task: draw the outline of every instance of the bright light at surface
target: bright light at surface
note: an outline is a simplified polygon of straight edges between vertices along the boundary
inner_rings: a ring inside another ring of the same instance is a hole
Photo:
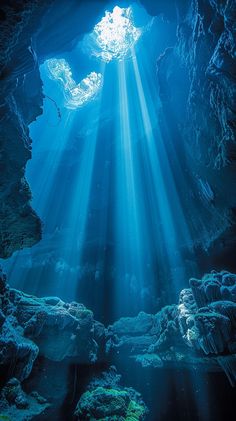
[[[141,36],[142,30],[134,26],[132,8],[122,8],[115,6],[112,12],[106,11],[104,16],[101,20],[94,28],[93,32],[85,38],[85,42],[88,44],[91,54],[99,58],[106,62],[109,62],[114,59],[122,60],[128,56],[132,48]]]
[[[66,101],[65,106],[70,109],[75,109],[84,105],[95,98],[100,90],[102,86],[103,82],[103,78],[101,73],[92,72],[77,85],[72,77],[72,73],[69,65],[65,59],[50,59],[45,62],[48,72],[49,77],[53,80],[58,81],[63,89],[64,96]]]

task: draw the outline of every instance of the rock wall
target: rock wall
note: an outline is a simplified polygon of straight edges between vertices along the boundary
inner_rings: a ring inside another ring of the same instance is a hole
[[[235,69],[235,23],[236,9],[234,1],[195,0],[187,1],[173,0],[165,4],[161,1],[157,3],[142,1],[151,14],[162,13],[164,19],[171,20],[177,22],[177,43],[164,51],[157,60],[157,76],[162,109],[160,117],[164,137],[169,135],[177,146],[175,151],[178,155],[178,160],[183,170],[183,176],[193,180],[193,198],[188,200],[199,202],[199,197],[202,203],[202,208],[198,209],[199,216],[202,212],[204,224],[208,221],[208,234],[199,241],[201,248],[209,248],[214,241],[225,239],[226,233],[229,238],[229,230],[235,223],[235,213],[236,197],[234,193],[236,185],[235,170],[236,165],[235,156],[235,127],[236,96]],[[191,215],[187,217],[191,221]],[[230,233],[233,238],[234,232]]]
[[[31,142],[28,125],[42,113],[43,95],[37,60],[32,47],[32,33],[36,30],[46,6],[51,2],[31,0],[15,2],[11,1],[1,1],[0,17],[1,21],[0,52],[1,73],[0,80],[0,118],[1,122],[0,155],[0,257],[7,258],[16,250],[31,246],[41,239],[41,222],[30,205],[31,193],[25,177],[25,167],[27,162],[31,157]]]
[[[177,22],[177,43],[162,54],[159,59],[157,68],[160,86],[160,93],[163,103],[168,102],[174,106],[178,104],[184,105],[178,118],[181,125],[189,142],[194,158],[198,157],[199,161],[215,168],[220,169],[235,160],[235,93],[236,89],[235,78],[235,26],[236,8],[234,0],[193,0],[189,1],[175,0],[168,2],[161,1],[156,3],[146,0],[142,0],[143,4],[151,14],[162,14],[165,19]],[[182,74],[181,89],[174,78],[174,74],[180,70]]]
[[[1,24],[0,43],[0,128],[1,132],[0,141],[0,258],[9,258],[14,251],[27,247],[31,247],[41,239],[41,221],[31,206],[31,192],[25,177],[25,169],[27,162],[31,157],[32,142],[29,135],[29,125],[42,113],[43,99],[43,89],[39,71],[39,64],[46,58],[70,49],[83,33],[90,30],[97,16],[107,1],[94,1],[92,9],[84,2],[79,3],[75,0],[68,2],[64,0],[28,0],[24,1],[2,0],[0,7],[0,20]],[[84,22],[79,27],[77,23],[82,21],[81,14],[85,17]],[[59,35],[57,21],[60,21]]]

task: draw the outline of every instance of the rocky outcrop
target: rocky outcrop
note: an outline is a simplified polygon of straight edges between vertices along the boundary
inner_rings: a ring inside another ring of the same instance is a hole
[[[114,366],[110,370],[110,371],[102,373],[101,377],[93,380],[88,387],[88,389],[80,398],[75,411],[75,415],[78,420],[106,420],[110,419],[120,421],[130,420],[135,421],[144,420],[147,413],[147,409],[142,399],[140,394],[131,388],[125,388],[120,386],[120,377],[122,376],[117,375]]]
[[[150,13],[163,13],[165,18],[177,21],[177,44],[168,50],[159,58],[157,67],[160,86],[160,95],[163,102],[169,102],[170,109],[180,103],[183,107],[178,115],[178,121],[184,131],[185,142],[189,142],[190,148],[189,152],[202,163],[206,163],[211,166],[219,169],[228,164],[235,159],[235,136],[235,92],[236,88],[235,79],[235,24],[236,7],[234,0],[225,0],[220,2],[216,0],[192,0],[188,2],[175,0],[168,3],[168,7],[161,3],[150,8]],[[142,1],[146,4],[149,8],[149,2]],[[171,17],[170,9],[173,13]]]
[[[25,177],[25,167],[27,162],[31,157],[31,142],[28,125],[42,113],[42,85],[39,74],[37,59],[32,46],[32,34],[39,24],[47,2],[31,1],[15,1],[2,1],[1,7],[0,59],[1,63],[0,92],[1,99],[0,108],[1,131],[0,150],[0,222],[0,257],[7,258],[16,250],[34,245],[41,237],[41,226],[40,221],[30,204],[31,198],[31,193]]]
[[[93,318],[93,313],[83,305],[75,302],[69,303],[65,303],[57,297],[39,298],[29,296],[13,290],[12,293],[13,297],[13,302],[17,303],[15,313],[18,323],[24,328],[24,336],[33,340],[39,348],[39,353],[47,358],[55,361],[59,361],[67,357],[76,357],[76,360],[81,363],[89,363],[96,362],[98,345],[95,339],[97,333],[96,324]]]
[[[0,396],[0,420],[15,420],[22,421],[34,419],[38,415],[42,414],[50,405],[46,400],[35,391],[31,392],[28,396],[22,389],[20,382],[15,378],[11,378],[4,387],[1,391]]]
[[[214,354],[218,355],[224,353],[231,354],[236,353],[236,277],[235,275],[225,271],[218,273],[214,271],[204,276],[202,280],[192,279],[190,281],[191,290],[183,290],[180,296],[180,303],[178,307],[179,313],[179,319],[182,335],[187,344],[197,350],[202,350],[206,355],[210,354]]]
[[[227,367],[226,372],[233,384],[236,377],[235,365],[236,355],[236,276],[226,271],[219,272],[213,271],[200,280],[190,279],[190,289],[186,289],[180,292],[179,304],[165,307],[155,315],[140,313],[137,317],[129,318],[122,318],[108,327],[107,340],[107,353],[134,358],[144,366],[162,367],[166,365],[179,365],[214,370],[222,366]]]
[[[226,233],[235,222],[235,214],[236,196],[231,192],[235,190],[235,164],[236,150],[235,135],[236,131],[235,118],[236,107],[235,58],[235,22],[236,9],[234,0],[221,1],[213,0],[193,0],[189,1],[173,0],[166,6],[160,2],[156,8],[158,13],[163,13],[165,18],[177,22],[177,40],[175,45],[170,46],[157,60],[157,77],[162,108],[160,115],[163,136],[168,140],[168,135],[172,138],[176,154],[186,177],[192,180],[192,195],[188,199],[188,203],[192,204],[191,209],[197,209],[196,215],[188,214],[188,204],[184,212],[190,222],[190,227],[198,221],[193,230],[195,242],[203,249],[208,249],[212,243],[220,238],[225,239]],[[204,233],[201,221],[208,221],[207,233]],[[155,3],[149,10],[155,13]],[[173,13],[171,17],[170,9]]]
[[[93,313],[82,305],[74,302],[68,304],[56,297],[37,298],[9,288],[6,284],[5,276],[1,274],[0,309],[0,342],[1,346],[0,355],[0,369],[4,372],[6,377],[15,376],[21,381],[28,377],[32,369],[35,359],[39,355],[54,361],[60,361],[65,358],[76,358],[76,362],[91,364],[95,362],[97,358],[99,345],[101,349],[104,338],[104,327],[93,319]]]
[[[38,355],[53,361],[59,361],[69,358],[79,364],[89,364],[115,357],[135,358],[143,367],[151,365],[155,367],[162,367],[166,365],[190,366],[197,366],[205,370],[219,370],[225,364],[229,367],[235,365],[236,345],[236,275],[225,271],[220,272],[212,271],[200,280],[190,279],[190,288],[181,291],[178,304],[166,306],[156,314],[139,313],[137,317],[124,317],[120,319],[106,329],[102,324],[94,320],[93,313],[84,306],[75,302],[65,303],[57,297],[48,297],[38,298],[7,287],[5,276],[1,274],[0,341],[1,345],[0,360],[0,365],[7,378],[14,376],[22,380],[28,377],[32,369],[34,362]],[[235,373],[231,373],[230,378],[232,382]]]
[[[7,378],[14,376],[21,380],[27,378],[31,371],[35,360],[38,354],[38,348],[36,344],[23,335],[23,329],[17,321],[12,310],[12,305],[10,299],[10,292],[8,287],[6,284],[6,279],[4,275],[0,273],[0,369],[2,373],[2,378],[6,377]]]

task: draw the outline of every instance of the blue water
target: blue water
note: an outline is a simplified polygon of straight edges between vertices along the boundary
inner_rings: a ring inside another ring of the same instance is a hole
[[[163,138],[164,122],[156,77],[156,56],[175,40],[175,28],[170,24],[165,26],[160,19],[152,19],[138,6],[133,12],[138,24],[144,29],[138,42],[132,47],[128,59],[112,60],[108,63],[89,56],[82,41],[70,52],[55,59],[65,59],[72,73],[72,79],[77,83],[93,71],[102,75],[103,86],[96,98],[75,109],[68,108],[60,85],[50,78],[46,63],[42,63],[40,70],[45,95],[42,115],[30,127],[30,134],[33,140],[32,160],[27,164],[26,175],[33,194],[32,205],[42,220],[43,234],[40,243],[28,250],[18,252],[6,263],[11,285],[39,295],[58,295],[64,299],[81,301],[94,311],[96,317],[107,322],[123,315],[137,314],[140,310],[154,312],[167,303],[175,302],[188,277],[198,273],[193,247],[193,237],[199,235],[199,227],[202,223],[199,213],[199,200],[191,194],[195,182],[185,157],[186,152],[177,135],[173,138],[170,134]],[[207,227],[202,227],[203,236],[208,234]]]

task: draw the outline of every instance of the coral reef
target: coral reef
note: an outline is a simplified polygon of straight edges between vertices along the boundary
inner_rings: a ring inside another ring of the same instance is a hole
[[[135,421],[144,420],[147,412],[147,408],[142,400],[141,395],[131,388],[122,388],[119,384],[120,380],[120,376],[116,374],[115,368],[111,367],[109,372],[102,373],[101,378],[93,380],[89,386],[87,391],[81,396],[76,408],[75,414],[78,420],[104,420]]]

